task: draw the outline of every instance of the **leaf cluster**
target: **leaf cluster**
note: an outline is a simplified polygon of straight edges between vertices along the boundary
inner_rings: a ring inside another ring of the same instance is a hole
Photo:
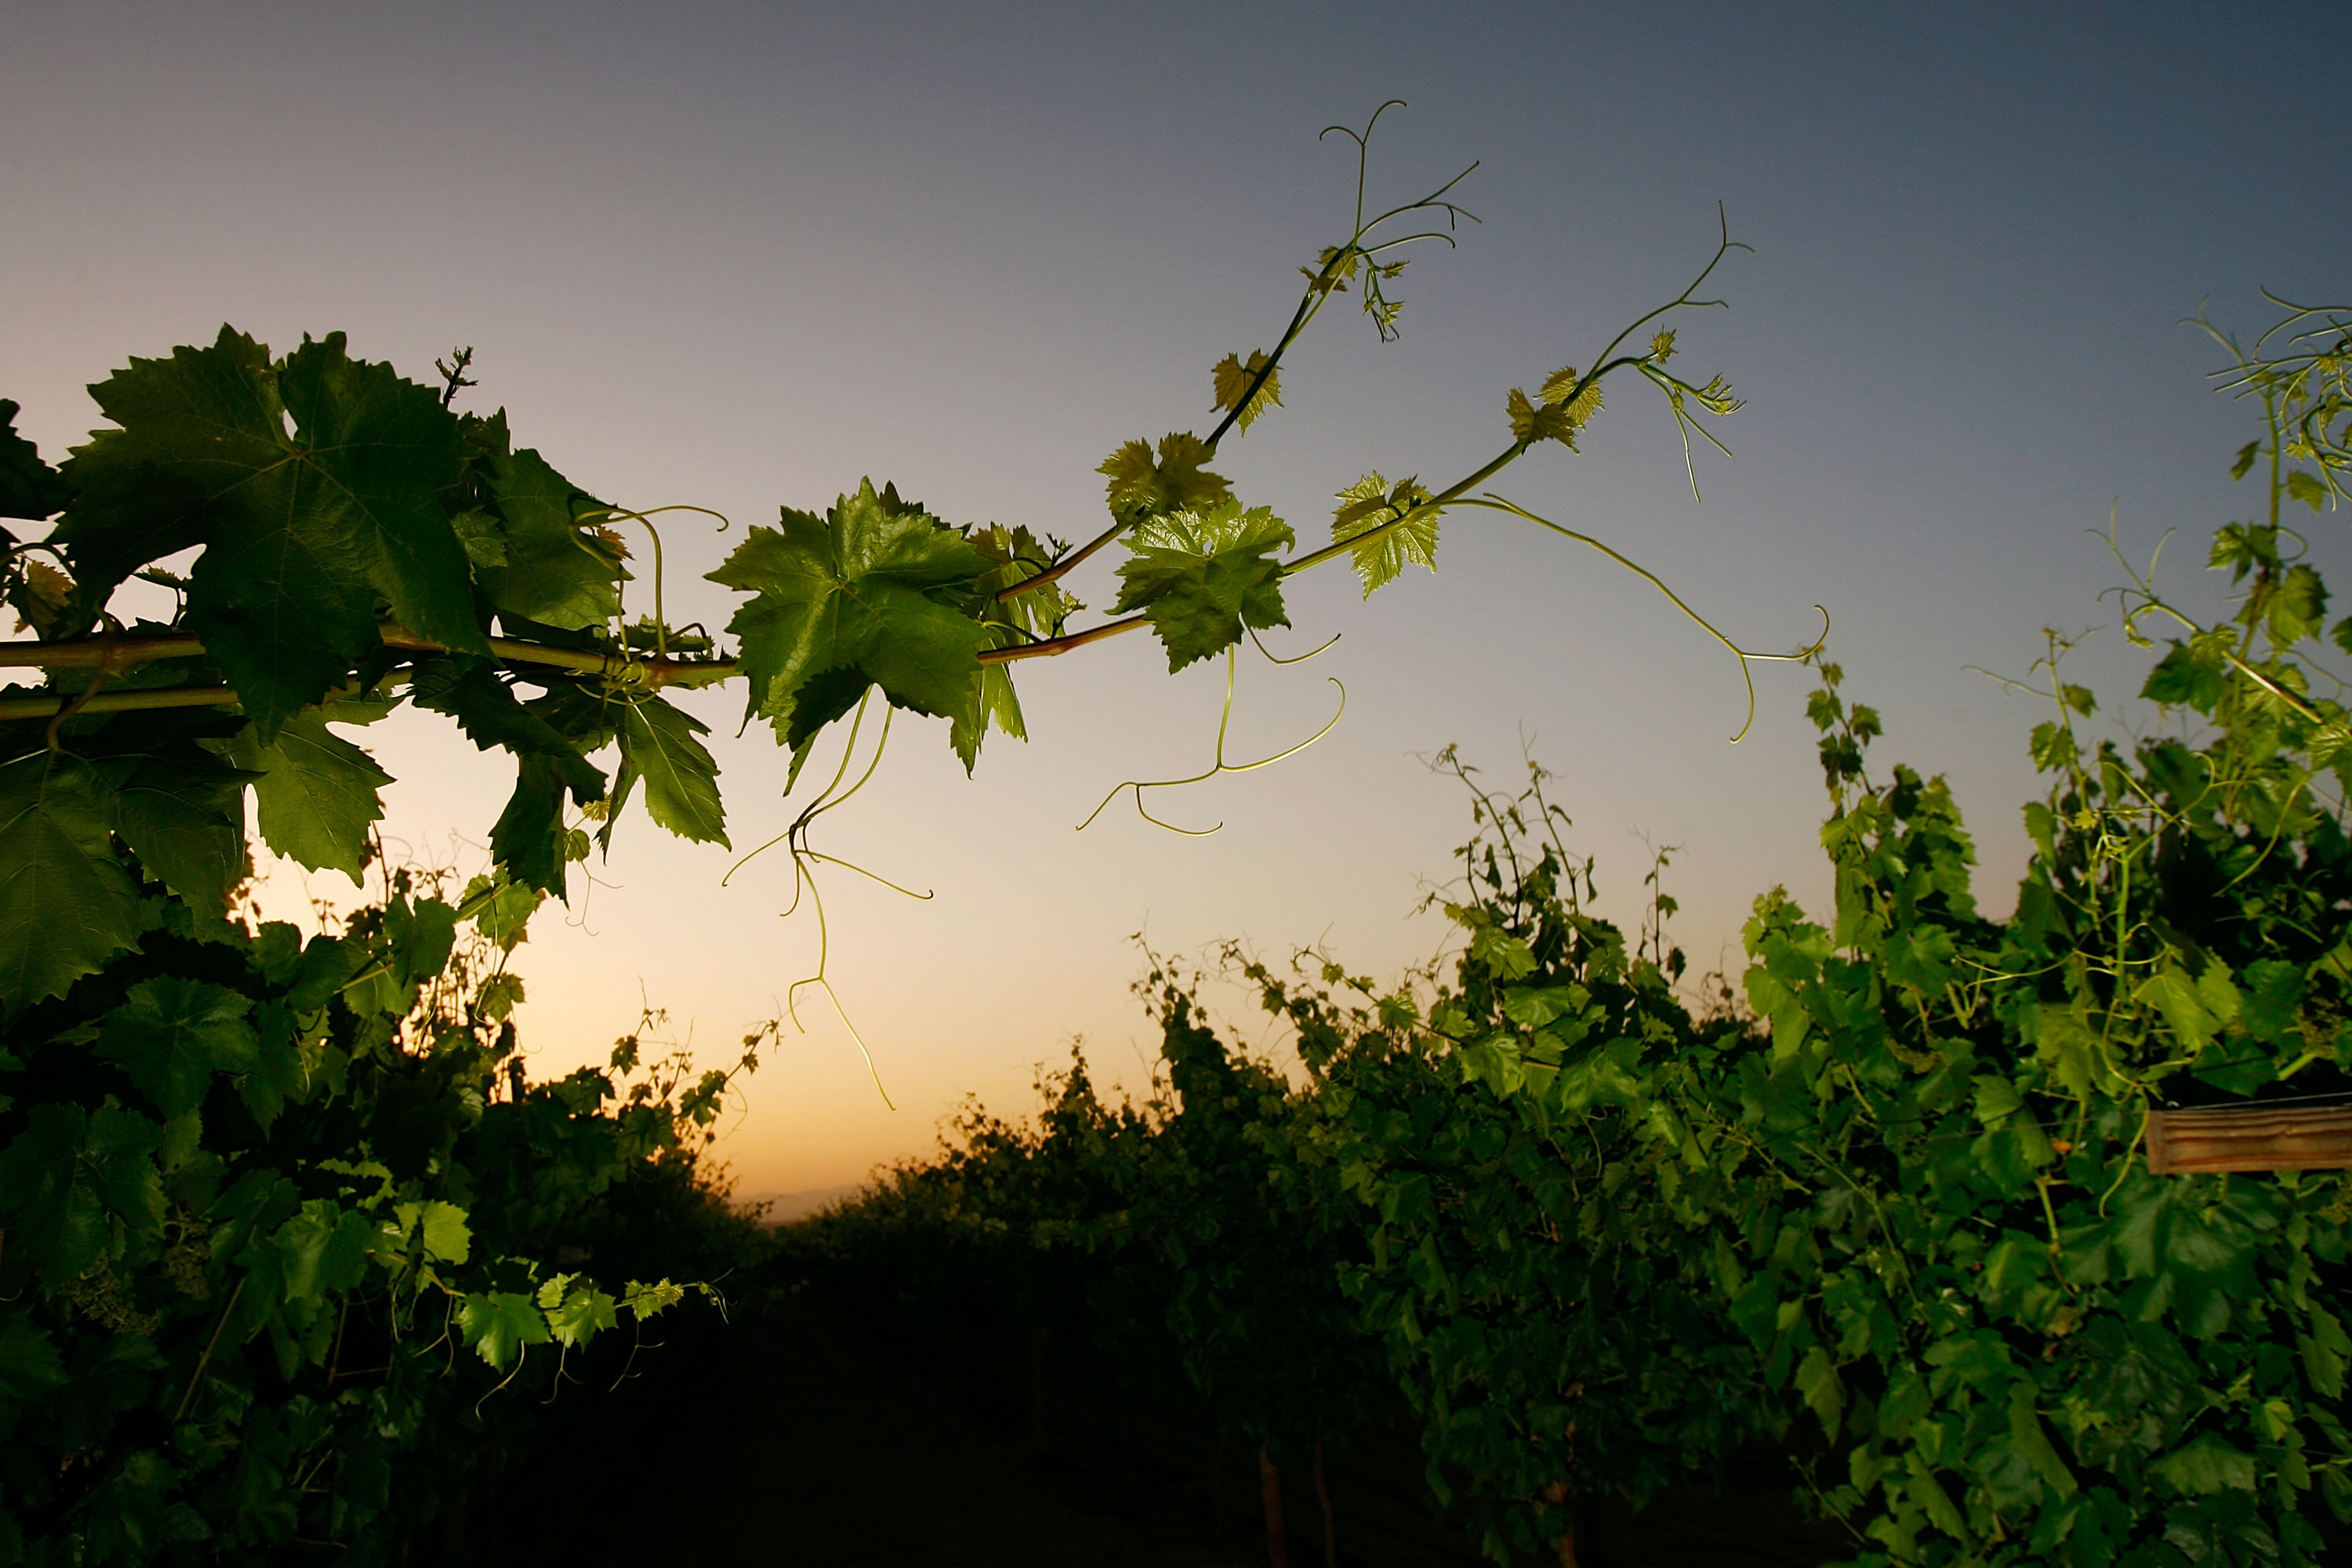
[[[1595,1500],[1646,1500],[1765,1441],[1792,1457],[1810,1510],[1843,1527],[1860,1565],[2318,1563],[2352,1514],[2352,1338],[2339,1300],[2352,1255],[2352,1180],[2328,1172],[2157,1175],[2146,1160],[2150,1115],[2168,1108],[2352,1099],[2348,725],[2324,581],[2275,510],[2306,496],[2325,463],[2295,418],[2272,417],[2272,521],[2220,529],[2210,559],[2236,589],[2229,618],[2198,623],[2136,573],[2124,593],[2127,629],[2157,656],[2140,695],[2155,720],[2119,738],[2091,733],[2097,699],[2062,674],[2063,639],[2032,669],[2053,715],[2030,739],[2049,791],[2024,812],[2032,847],[2013,914],[1989,919],[1974,901],[1972,839],[1945,782],[1870,761],[1885,723],[1829,663],[1809,704],[1832,808],[1820,839],[1833,872],[1832,907],[1818,920],[1773,889],[1745,928],[1745,973],[1690,994],[1665,933],[1664,857],[1643,885],[1654,908],[1634,939],[1594,913],[1594,866],[1571,855],[1539,769],[1518,795],[1487,791],[1449,753],[1440,760],[1470,788],[1476,834],[1440,902],[1460,942],[1450,974],[1387,989],[1308,955],[1288,975],[1235,955],[1269,1016],[1288,1026],[1307,1081],[1287,1084],[1233,1058],[1201,1022],[1194,983],[1157,967],[1148,986],[1173,1100],[1122,1121],[1056,1109],[1032,1136],[993,1134],[904,1182],[958,1181],[957,1223],[1006,1237],[1002,1266],[1087,1249],[1073,1289],[1107,1290],[1143,1240],[1175,1271],[1153,1275],[1192,1378],[1206,1388],[1305,1387],[1328,1347],[1374,1335],[1386,1366],[1354,1363],[1370,1402],[1398,1392],[1421,1420],[1433,1495],[1469,1522],[1497,1563],[1567,1552]],[[1416,504],[1374,475],[1344,500],[1362,521]],[[1286,1334],[1275,1313],[1310,1302],[1314,1331]],[[1034,1172],[1083,1169],[1086,1184],[1027,1185]],[[1262,1226],[1295,1238],[1292,1256],[1257,1247]]]
[[[654,1271],[607,1289],[589,1269],[724,1268],[748,1242],[697,1165],[727,1073],[689,1079],[681,1061],[638,1068],[635,1037],[615,1051],[613,1068],[534,1084],[524,1075],[510,1016],[524,989],[509,963],[542,895],[501,877],[479,877],[452,901],[433,880],[400,871],[338,931],[317,935],[197,908],[118,851],[138,936],[132,948],[8,1017],[0,1050],[0,1561],[262,1562],[305,1560],[325,1541],[360,1563],[395,1562],[530,1434],[538,1404],[483,1413],[486,1395],[520,1377],[549,1397],[567,1376],[619,1369],[640,1326],[688,1289]]]

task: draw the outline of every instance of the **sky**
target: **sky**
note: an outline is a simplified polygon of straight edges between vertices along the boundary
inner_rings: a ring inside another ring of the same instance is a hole
[[[1415,254],[1394,343],[1350,310],[1326,310],[1283,367],[1284,405],[1221,451],[1218,471],[1319,543],[1338,490],[1368,470],[1450,483],[1507,441],[1504,395],[1574,363],[1686,285],[1728,227],[1743,243],[1681,325],[1678,368],[1725,374],[1748,402],[1689,478],[1664,407],[1617,390],[1577,452],[1532,453],[1494,488],[1632,556],[1745,647],[1785,651],[1817,635],[1887,726],[1877,757],[1948,776],[1979,840],[1981,901],[2005,911],[2021,865],[2034,703],[1984,674],[2026,677],[2051,629],[2090,636],[2067,664],[2125,732],[2145,660],[2117,637],[2106,527],[2138,564],[2175,529],[2162,583],[2210,607],[2202,536],[2260,501],[2225,471],[2252,419],[2207,384],[2221,357],[2194,314],[2250,338],[2274,317],[2259,292],[2344,304],[2352,213],[2315,138],[2352,49],[2333,5],[1080,5],[85,4],[0,10],[0,394],[52,460],[99,422],[87,384],[231,322],[282,351],[331,330],[416,377],[464,343],[481,384],[465,395],[589,491],[636,509],[690,502],[732,520],[664,529],[672,618],[724,622],[730,596],[699,577],[780,504],[818,510],[869,475],[949,518],[1087,538],[1105,521],[1097,462],[1127,438],[1207,428],[1213,363],[1274,342],[1317,251],[1346,237],[1356,173],[1349,143],[1316,133],[1398,99],[1372,138],[1370,199],[1411,200],[1471,163],[1459,248]],[[826,972],[897,1109],[886,1106],[844,1024],[810,988],[736,1104],[719,1151],[745,1194],[831,1187],[928,1149],[967,1095],[1009,1115],[1079,1038],[1101,1080],[1145,1089],[1155,1039],[1130,991],[1154,951],[1192,956],[1228,938],[1276,961],[1314,943],[1379,976],[1437,951],[1443,921],[1413,912],[1469,831],[1466,794],[1426,762],[1448,744],[1501,787],[1540,761],[1613,916],[1637,920],[1655,845],[1694,969],[1739,968],[1738,925],[1769,887],[1827,906],[1807,670],[1761,664],[1751,730],[1735,661],[1643,583],[1591,552],[1491,513],[1445,519],[1437,562],[1366,600],[1340,563],[1292,580],[1281,656],[1340,640],[1308,663],[1240,662],[1227,758],[1252,761],[1343,719],[1318,745],[1273,767],[1150,797],[1179,837],[1118,805],[1075,830],[1114,785],[1205,768],[1224,694],[1219,665],[1171,675],[1144,636],[1020,667],[1029,742],[992,738],[968,780],[935,720],[899,723],[872,784],[821,826],[816,847],[933,896],[918,903],[839,870],[825,882]],[[713,726],[735,853],[684,844],[635,816],[572,907],[541,913],[520,956],[523,1041],[545,1075],[599,1058],[646,1005],[667,1010],[666,1035],[719,1064],[819,962],[819,935],[779,854],[730,866],[791,820],[783,756],[726,688],[680,699]],[[511,773],[425,715],[350,732],[392,773],[386,838],[420,862],[475,870]],[[288,910],[350,886],[276,865],[264,897]],[[2342,569],[2345,536],[2334,517],[2312,525],[2316,558]],[[1239,1037],[1280,1056],[1283,1042],[1225,996]],[[1117,590],[1106,562],[1075,584],[1098,605]]]

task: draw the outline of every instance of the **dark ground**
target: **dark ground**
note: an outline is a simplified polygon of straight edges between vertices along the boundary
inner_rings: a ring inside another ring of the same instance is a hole
[[[1218,1445],[1194,1412],[1101,1399],[1102,1382],[1014,1342],[995,1356],[883,1329],[836,1304],[794,1301],[709,1332],[683,1327],[640,1364],[650,1374],[609,1398],[583,1398],[580,1421],[476,1510],[471,1557],[501,1563],[740,1563],[796,1568],[1244,1568],[1267,1563],[1255,1459],[1237,1444]],[[1838,1535],[1802,1521],[1788,1504],[1786,1480],[1766,1475],[1728,1491],[1669,1494],[1641,1514],[1589,1519],[1579,1542],[1580,1568],[1803,1568],[1837,1554]],[[1483,1562],[1473,1543],[1432,1517],[1414,1435],[1402,1426],[1328,1465],[1341,1568],[1467,1568]],[[1321,1568],[1326,1555],[1311,1472],[1302,1464],[1285,1472],[1292,1568]]]

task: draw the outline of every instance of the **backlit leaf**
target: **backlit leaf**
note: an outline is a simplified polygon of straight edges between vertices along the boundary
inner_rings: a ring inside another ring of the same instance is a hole
[[[568,1347],[586,1344],[597,1331],[617,1326],[617,1299],[588,1283],[572,1286],[554,1305],[547,1305],[542,1292],[542,1310],[554,1342]]]
[[[1115,612],[1146,611],[1166,648],[1171,673],[1240,641],[1244,626],[1259,629],[1288,625],[1280,593],[1281,564],[1275,553],[1296,543],[1291,529],[1264,506],[1244,510],[1238,501],[1227,500],[1204,512],[1180,511],[1145,522],[1129,538],[1130,557],[1118,567],[1122,586]]]
[[[1227,479],[1201,467],[1213,457],[1207,445],[1188,432],[1169,434],[1160,440],[1156,454],[1150,445],[1140,438],[1123,443],[1097,469],[1108,477],[1107,503],[1114,517],[1125,525],[1176,511],[1202,511],[1232,500],[1232,490]]]
[[[332,732],[322,711],[313,708],[288,717],[272,743],[263,744],[257,726],[239,733],[227,746],[230,761],[258,776],[255,784],[257,827],[270,849],[312,870],[336,868],[361,884],[371,827],[383,814],[378,791],[394,781],[365,751]]]
[[[620,614],[619,584],[631,580],[614,542],[595,531],[610,515],[610,509],[577,489],[534,450],[528,448],[480,463],[500,545],[495,563],[477,565],[477,576],[495,609],[536,623],[573,631],[605,623]]]
[[[80,491],[52,535],[67,548],[89,610],[135,568],[187,546],[204,546],[190,576],[188,618],[268,741],[288,719],[344,680],[352,664],[378,644],[375,606],[380,596],[411,630],[456,648],[488,651],[473,613],[469,563],[437,496],[461,474],[462,448],[456,421],[433,390],[402,379],[386,365],[350,359],[340,332],[303,345],[274,364],[263,345],[225,326],[211,348],[181,347],[167,360],[136,360],[91,391],[115,426],[76,450],[66,474]]]
[[[1441,510],[1424,505],[1430,493],[1411,477],[1391,487],[1376,470],[1338,494],[1332,532],[1335,543],[1363,539],[1352,552],[1352,562],[1366,597],[1398,576],[1408,563],[1433,571]],[[1384,528],[1375,538],[1364,537]]]
[[[487,660],[458,656],[425,660],[415,668],[409,690],[415,706],[453,717],[478,749],[502,748],[519,756],[546,757],[578,803],[603,797],[606,784],[604,773],[586,761],[579,745],[558,731],[544,714],[523,703]]]
[[[488,1292],[466,1295],[458,1310],[459,1325],[464,1339],[493,1369],[503,1371],[528,1345],[549,1342],[552,1336],[543,1315],[530,1296],[518,1292]]]
[[[754,595],[729,623],[741,643],[740,660],[750,684],[749,713],[770,719],[787,743],[797,745],[830,720],[850,710],[866,684],[879,685],[892,704],[929,715],[953,715],[969,704],[986,632],[965,608],[990,562],[965,536],[887,490],[878,496],[868,480],[856,494],[841,497],[824,519],[785,509],[777,529],[757,528],[709,579]]]
[[[657,824],[689,840],[727,845],[723,808],[716,783],[717,764],[698,737],[708,732],[708,727],[660,697],[647,697],[620,704],[619,742],[625,761],[646,781],[647,809]]]
[[[1213,368],[1214,395],[1212,411],[1222,412],[1239,408],[1235,426],[1244,432],[1270,406],[1280,406],[1279,371],[1267,366],[1267,355],[1262,351],[1252,351],[1245,363],[1238,354],[1229,354]],[[1250,385],[1263,373],[1264,379],[1252,394]],[[1249,397],[1246,406],[1241,403],[1245,395]]]

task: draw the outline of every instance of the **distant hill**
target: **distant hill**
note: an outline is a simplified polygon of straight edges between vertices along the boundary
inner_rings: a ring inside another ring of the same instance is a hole
[[[771,1226],[792,1223],[864,1190],[868,1184],[851,1183],[832,1186],[792,1192],[771,1192],[735,1197],[732,1204],[739,1209],[750,1209],[762,1204],[769,1205],[761,1222]]]

